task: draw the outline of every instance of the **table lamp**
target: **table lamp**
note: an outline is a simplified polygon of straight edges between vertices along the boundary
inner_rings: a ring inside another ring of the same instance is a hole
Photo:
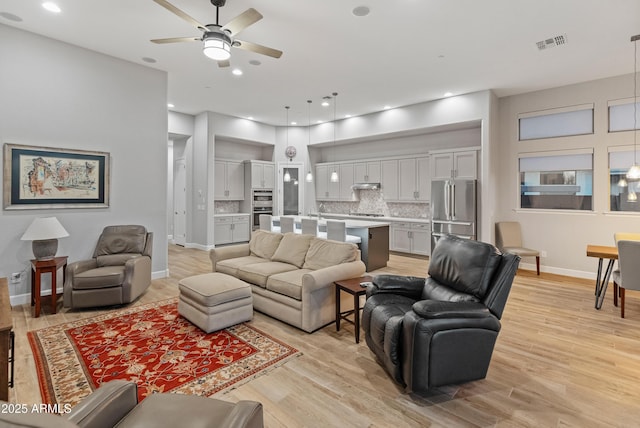
[[[56,254],[58,245],[58,238],[70,236],[57,219],[56,217],[49,217],[45,218],[35,218],[21,238],[21,240],[31,240],[33,253],[37,260],[45,260],[54,258]]]

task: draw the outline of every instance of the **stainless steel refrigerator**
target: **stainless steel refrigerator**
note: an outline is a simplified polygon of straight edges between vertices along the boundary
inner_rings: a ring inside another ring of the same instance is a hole
[[[431,249],[433,250],[441,237],[447,234],[455,235],[467,239],[476,239],[476,223],[477,203],[476,190],[477,184],[476,180],[433,180],[431,190]]]

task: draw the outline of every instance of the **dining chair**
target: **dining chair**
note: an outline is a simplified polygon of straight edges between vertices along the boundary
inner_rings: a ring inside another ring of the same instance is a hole
[[[625,318],[625,290],[640,290],[640,263],[637,262],[640,260],[640,241],[634,240],[620,240],[616,243],[618,250],[618,269],[614,271],[612,275],[613,279],[615,296],[619,293],[620,298],[621,318]],[[616,300],[614,296],[614,305]]]
[[[294,218],[295,217],[287,216],[280,216],[280,232],[284,234],[285,233],[289,233],[289,232],[293,233],[295,231]]]
[[[346,232],[346,223],[343,221],[331,220],[327,220],[326,223],[327,235],[327,239],[331,240],[354,243],[357,244],[361,243],[361,238],[357,236],[353,235],[348,235]]]
[[[522,243],[522,236],[520,222],[497,222],[495,226],[496,228],[496,246],[503,252],[511,253],[523,257],[535,257],[536,261],[536,269],[537,275],[540,275],[540,254],[538,250],[525,248]]]
[[[272,216],[267,214],[260,214],[259,217],[259,227],[262,231],[263,230],[271,231],[272,225]]]
[[[631,241],[640,241],[640,233],[628,232],[615,232],[614,235],[614,240],[617,246],[618,241],[624,240]],[[614,281],[614,306],[618,307],[618,299],[620,295],[620,291],[617,284]]]
[[[317,219],[313,219],[303,218],[301,221],[301,233],[304,234],[308,234],[316,236],[318,235],[318,221]]]

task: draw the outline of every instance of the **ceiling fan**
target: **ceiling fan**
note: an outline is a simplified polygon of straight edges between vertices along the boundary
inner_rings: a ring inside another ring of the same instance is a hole
[[[248,9],[223,26],[218,23],[219,8],[225,5],[226,0],[210,0],[212,5],[216,7],[216,23],[204,25],[170,3],[165,0],[152,0],[203,32],[202,37],[183,37],[156,39],[150,41],[159,44],[183,42],[202,41],[204,54],[210,58],[216,60],[219,67],[228,67],[231,54],[231,46],[276,58],[280,58],[282,51],[257,44],[236,39],[236,35],[249,26],[263,18],[259,12],[252,8]]]

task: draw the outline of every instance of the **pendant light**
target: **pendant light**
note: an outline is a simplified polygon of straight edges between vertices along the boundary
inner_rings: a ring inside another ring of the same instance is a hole
[[[637,132],[638,128],[637,117],[637,106],[638,102],[637,83],[637,43],[640,39],[640,35],[631,36],[631,40],[634,44],[634,75],[633,73],[634,81],[634,126],[633,130],[634,136],[634,162],[633,164],[626,174],[627,181],[636,181],[640,180],[640,167],[637,163]],[[635,192],[632,199],[632,192],[629,192],[629,202],[636,201]]]
[[[310,116],[311,106],[312,100],[307,100],[308,106],[308,141],[307,152],[309,149],[311,139],[310,132]],[[309,168],[305,178],[306,182],[310,183],[313,182],[313,176],[309,166]],[[309,160],[309,164],[310,166],[310,162]]]
[[[335,156],[336,134],[336,111],[337,97],[338,93],[334,91],[333,95],[334,101],[334,108],[333,127],[333,131],[334,135],[333,140],[334,158],[334,162],[335,162]],[[338,172],[337,172],[335,163],[334,163],[334,167],[330,177],[330,181],[333,182],[338,182],[339,180]]]
[[[285,106],[286,112],[286,137],[287,147],[289,147],[289,122],[288,115],[290,106]],[[285,168],[285,173],[283,179],[284,182],[290,182],[291,180],[291,176],[288,170],[288,168]],[[291,157],[289,160],[291,161]]]

